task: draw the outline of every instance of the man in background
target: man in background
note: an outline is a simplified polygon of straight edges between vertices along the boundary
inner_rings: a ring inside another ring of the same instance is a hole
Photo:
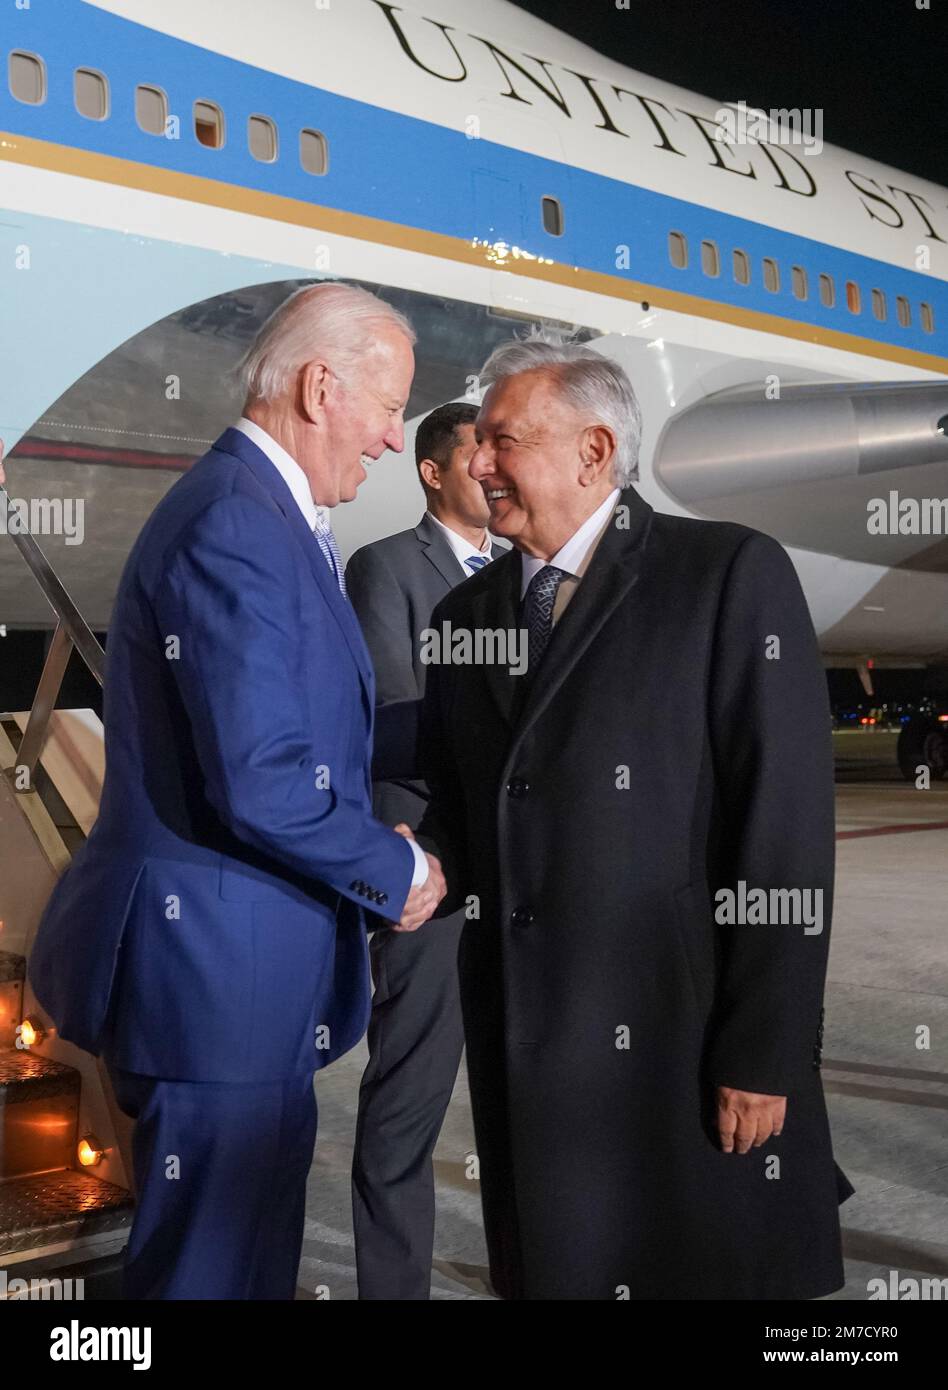
[[[360,1299],[420,1300],[429,1298],[435,1215],[432,1155],[457,1075],[463,1043],[455,960],[465,913],[460,911],[410,935],[381,926],[369,944],[375,991],[368,1038],[370,1057],[361,1085],[353,1167],[353,1214]],[[428,507],[418,526],[366,546],[353,554],[346,571],[347,587],[374,663],[379,704],[421,699],[427,669],[421,662],[420,632],[428,626],[432,609],[448,591],[504,552],[491,542],[486,529],[489,513],[483,490],[466,471],[473,452],[476,405],[452,402],[437,409],[421,423],[415,439],[415,458]],[[377,782],[374,794],[374,812],[385,824],[415,826],[424,812],[427,795],[423,782]]]

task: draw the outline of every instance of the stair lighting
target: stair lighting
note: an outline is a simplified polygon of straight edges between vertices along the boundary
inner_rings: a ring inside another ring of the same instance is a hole
[[[80,1165],[86,1167],[96,1166],[104,1156],[104,1150],[101,1144],[93,1134],[87,1134],[80,1140],[77,1150],[77,1155]]]
[[[33,1018],[28,1017],[23,1019],[19,1029],[18,1046],[23,1049],[28,1049],[42,1042],[46,1035],[46,1031],[40,1022]]]

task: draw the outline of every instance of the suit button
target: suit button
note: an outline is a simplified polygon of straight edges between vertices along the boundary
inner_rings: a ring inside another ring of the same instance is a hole
[[[377,895],[377,902],[381,905],[386,904],[388,900],[388,895],[384,892],[379,892]]]
[[[532,924],[535,920],[535,913],[530,907],[522,906],[513,910],[510,919],[512,925],[517,926],[526,926]]]
[[[506,790],[509,796],[513,798],[521,798],[526,795],[529,790],[529,784],[526,780],[519,778],[514,778],[506,784]]]

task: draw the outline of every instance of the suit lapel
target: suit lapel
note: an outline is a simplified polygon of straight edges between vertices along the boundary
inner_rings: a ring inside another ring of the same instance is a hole
[[[484,628],[512,631],[519,627],[519,593],[521,581],[521,561],[519,552],[513,548],[483,571],[484,582],[472,599],[472,625],[475,629]],[[508,723],[513,723],[514,711],[519,690],[518,683],[521,677],[511,676],[506,666],[490,662],[483,667],[484,675],[502,715]]]
[[[555,627],[526,699],[521,702],[517,683],[523,677],[512,676],[504,665],[485,666],[485,674],[499,707],[518,740],[528,730],[587,651],[608,619],[638,581],[653,510],[631,487],[622,491],[616,506],[616,520],[606,528],[574,595]],[[509,558],[489,567],[505,581],[478,595],[474,622],[490,627],[520,628],[520,600],[521,564],[516,551]],[[627,516],[627,527],[617,524]]]
[[[371,727],[374,710],[374,675],[359,625],[351,605],[343,596],[315,536],[310,530],[295,500],[279,472],[261,450],[239,430],[227,429],[213,447],[237,458],[251,471],[279,508],[307,559],[319,590],[337,622],[348,645],[358,668]]]
[[[417,537],[427,558],[444,580],[447,585],[452,588],[462,581],[463,571],[448,541],[426,511],[422,519],[414,529]]]

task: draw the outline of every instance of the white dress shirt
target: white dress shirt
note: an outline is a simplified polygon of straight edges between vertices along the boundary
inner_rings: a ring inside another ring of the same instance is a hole
[[[557,567],[578,580],[583,574],[586,560],[593,545],[603,531],[620,495],[620,489],[616,487],[596,510],[549,561],[521,552],[522,581],[521,586],[521,600],[525,595],[529,584],[535,575],[547,565]]]
[[[311,531],[315,530],[317,522],[321,517],[329,525],[329,509],[316,503],[312,497],[308,481],[302,468],[282,446],[266,431],[254,422],[242,416],[235,427],[253,442],[265,455],[278,471],[289,489]],[[428,863],[424,852],[414,840],[408,840],[408,844],[415,858],[412,886],[424,883],[429,875]]]
[[[329,509],[318,507],[312,497],[308,480],[302,468],[282,446],[264,429],[246,417],[241,417],[235,427],[246,436],[264,453],[280,474],[294,498],[310,529],[315,529],[320,513],[327,514]]]
[[[466,563],[469,558],[476,557],[492,558],[491,540],[489,534],[485,533],[484,542],[480,551],[465,538],[451,528],[447,526],[429,511],[425,513],[443,533],[460,565],[465,577],[470,577],[473,571]]]

